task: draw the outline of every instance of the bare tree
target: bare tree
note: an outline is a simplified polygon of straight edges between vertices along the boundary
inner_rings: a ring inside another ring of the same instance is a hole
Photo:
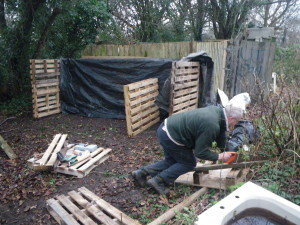
[[[264,26],[265,27],[273,27],[277,28],[283,25],[288,18],[289,18],[296,13],[299,9],[299,1],[297,0],[266,0],[262,2],[261,2],[256,11],[255,9],[256,16],[259,16],[258,21],[260,21],[260,25]]]
[[[151,41],[155,40],[158,33],[158,28],[163,22],[166,17],[166,13],[171,1],[169,0],[121,0],[117,1],[113,0],[109,2],[109,7],[110,11],[117,21],[124,25],[124,31],[133,33],[137,40],[144,42]]]
[[[232,37],[235,31],[242,26],[242,25],[246,20],[251,11],[257,4],[257,2],[253,0],[210,0],[210,18],[213,25],[214,32],[216,39],[227,39]]]

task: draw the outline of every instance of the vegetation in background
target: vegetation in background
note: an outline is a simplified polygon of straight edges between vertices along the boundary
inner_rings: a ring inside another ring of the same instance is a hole
[[[21,95],[30,95],[31,89],[29,74],[29,59],[34,58],[44,58],[79,57],[82,49],[88,44],[94,42],[96,36],[104,22],[108,20],[109,16],[104,1],[94,0],[75,1],[49,0],[7,1],[7,0],[1,0],[0,5],[0,96],[1,102],[17,98]]]

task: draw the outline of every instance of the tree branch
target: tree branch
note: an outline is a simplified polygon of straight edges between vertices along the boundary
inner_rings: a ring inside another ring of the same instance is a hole
[[[50,29],[56,18],[61,12],[62,11],[58,8],[54,8],[51,15],[50,16],[47,21],[43,31],[38,42],[35,53],[33,54],[33,58],[38,58],[41,54],[42,50],[44,47],[46,38],[50,30]]]

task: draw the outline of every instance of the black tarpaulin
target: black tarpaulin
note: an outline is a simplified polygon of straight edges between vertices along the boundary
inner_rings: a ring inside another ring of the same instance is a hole
[[[63,113],[77,114],[89,117],[95,117],[121,119],[126,119],[125,112],[123,86],[135,82],[151,78],[158,78],[159,82],[160,92],[165,81],[169,76],[171,72],[172,64],[173,59],[150,59],[145,59],[61,59],[61,82],[60,86],[61,96],[61,108]]]

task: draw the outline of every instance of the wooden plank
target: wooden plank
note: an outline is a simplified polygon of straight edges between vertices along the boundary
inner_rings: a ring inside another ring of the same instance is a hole
[[[131,121],[132,125],[133,124],[137,121],[142,119],[147,116],[153,113],[154,113],[160,109],[156,106],[154,107],[152,107],[146,110],[147,111],[142,111],[138,114],[134,116],[132,116]]]
[[[38,80],[46,79],[57,78],[61,75],[60,74],[59,72],[57,73],[58,72],[52,73],[43,73],[45,72],[37,74],[36,73],[30,77],[33,78],[34,78]]]
[[[47,94],[53,94],[59,92],[59,88],[57,87],[53,88],[43,90],[41,89],[37,90],[36,95],[39,96]]]
[[[177,109],[179,110],[173,111],[172,115],[173,114],[175,114],[189,111],[197,108],[197,106],[195,105],[181,109]]]
[[[85,214],[71,201],[63,195],[59,195],[61,196],[57,196],[57,198],[62,205],[74,215],[78,220],[84,224],[89,225],[97,225],[97,223],[96,223],[92,220]]]
[[[46,87],[57,86],[58,89],[59,82],[48,82],[50,83],[46,83],[36,84],[36,87],[37,89]]]
[[[12,160],[17,158],[17,156],[5,140],[0,134],[0,146],[4,151],[8,157]]]
[[[177,61],[176,63],[175,61],[175,66],[176,68],[183,67],[191,67],[196,66],[196,67],[198,66],[199,68],[199,62],[191,62]]]
[[[187,101],[194,99],[196,99],[197,102],[198,98],[198,93],[192,93],[192,94],[178,98],[174,98],[173,103],[174,105]]]
[[[160,121],[160,118],[159,117],[155,119],[150,122],[146,125],[143,126],[133,132],[132,135],[134,136],[149,128]]]
[[[46,100],[46,98],[44,97],[40,97],[37,99],[37,103],[45,102]],[[52,100],[56,100],[56,96],[49,96],[48,100],[51,101]]]
[[[135,225],[139,225],[141,224],[129,217],[124,213],[111,205],[104,200],[100,198],[92,192],[87,189],[88,188],[82,187],[78,189],[84,196],[90,200],[95,200],[95,203],[103,210],[112,216],[116,218],[124,224],[126,224],[131,225],[131,224]]]
[[[181,76],[196,75],[196,76],[198,75],[199,77],[199,65],[198,67],[180,68],[176,69],[174,73],[175,77]]]
[[[61,134],[56,134],[54,138],[43,155],[43,156],[39,162],[40,165],[45,165],[46,162],[50,156],[53,150],[61,136]]]
[[[138,122],[134,124],[132,124],[132,130],[134,130],[139,127],[150,121],[151,121],[159,117],[159,112],[160,111],[156,112],[155,113],[150,115],[146,118],[145,118]]]
[[[119,225],[115,222],[109,217],[100,210],[93,204],[90,203],[85,207],[87,211],[93,215],[97,220],[106,225]]]
[[[56,99],[52,100],[51,101],[49,96],[48,100],[49,98],[48,102],[49,106],[54,105],[56,105],[59,109],[60,105],[61,104],[58,104]],[[42,102],[41,102],[36,105],[37,107],[38,108],[45,107],[47,103],[46,101]]]
[[[186,207],[192,204],[197,199],[208,191],[208,189],[204,187],[197,191],[193,194],[187,198],[185,200],[174,207],[170,209],[159,217],[147,225],[159,225],[165,223],[174,217],[179,213]]]
[[[220,164],[208,165],[194,168],[194,171],[204,172],[204,171],[220,169],[231,168],[244,168],[249,167],[253,165],[259,165],[263,164],[268,161],[266,160],[263,160],[259,161],[253,161],[237,163],[227,164]]]
[[[63,134],[60,139],[50,158],[46,165],[49,166],[53,165],[57,158],[57,152],[59,152],[63,146],[63,144],[64,144],[66,140],[68,135],[67,134]]]
[[[151,94],[135,99],[137,100],[132,101],[131,100],[129,104],[130,106],[131,107],[132,107],[138,104],[142,103],[146,101],[148,101],[157,97],[159,93],[157,92],[159,91],[157,91],[150,93]]]
[[[34,61],[36,64],[44,63],[45,60],[46,62],[47,63],[55,63],[55,60],[57,59],[30,59],[30,62]],[[59,63],[60,63],[59,59],[58,62]]]
[[[193,80],[198,80],[199,76],[199,72],[198,74],[190,74],[183,76],[176,76],[174,79],[174,80],[176,83],[179,82],[184,82],[185,80],[185,82]]]
[[[144,111],[145,110],[151,107],[155,106],[155,100],[157,99],[152,99],[146,102],[143,102],[142,104],[132,107],[134,108],[129,109],[130,115],[134,115],[138,112]]]
[[[127,132],[130,137],[132,135],[131,122],[131,109],[130,105],[129,90],[129,86],[127,85],[123,87],[124,91],[124,95],[125,107],[126,118]]]
[[[158,85],[154,85],[152,86],[148,86],[144,88],[146,89],[135,91],[137,92],[129,93],[129,97],[130,99],[146,94],[152,92],[156,92],[154,91],[158,90]]]
[[[197,92],[198,94],[198,87],[196,86],[186,89],[180,90],[178,90],[175,92],[174,93],[174,98],[176,98],[180,96],[188,94]]]
[[[199,99],[192,99],[187,102],[178,104],[173,106],[173,111],[175,111],[186,108],[186,107],[191,108],[189,107],[193,107],[197,108],[198,100]]]
[[[47,105],[43,107],[38,107],[37,111],[39,112],[39,113],[47,110],[47,112],[52,109],[60,109],[60,104],[54,104],[50,105],[49,102],[45,104]]]
[[[96,163],[100,159],[106,155],[113,150],[109,148],[107,149],[105,149],[99,154],[95,157],[90,160],[85,164],[81,167],[80,166],[79,171],[83,171],[87,169],[92,165]]]
[[[62,207],[56,200],[52,199],[50,199],[46,201],[47,203],[47,208],[49,212],[59,224],[64,225],[64,224],[69,225],[81,225]]]
[[[47,69],[46,73],[45,70],[37,70],[36,69],[35,74],[43,74],[48,73],[46,74],[56,73],[57,72],[56,69]]]
[[[59,109],[57,109],[52,111],[40,113],[39,112],[36,118],[39,118],[51,115],[56,114],[61,112],[61,110]]]
[[[128,90],[131,91],[135,89],[141,88],[141,87],[157,83],[158,82],[158,78],[152,78],[145,80],[129,84],[128,86]]]
[[[175,91],[181,89],[188,88],[196,86],[198,86],[198,81],[190,81],[192,82],[180,83],[176,84],[176,86],[174,88]]]
[[[89,202],[84,198],[83,197],[81,194],[78,194],[80,193],[73,190],[69,192],[68,191],[68,195],[82,207],[85,208]]]

